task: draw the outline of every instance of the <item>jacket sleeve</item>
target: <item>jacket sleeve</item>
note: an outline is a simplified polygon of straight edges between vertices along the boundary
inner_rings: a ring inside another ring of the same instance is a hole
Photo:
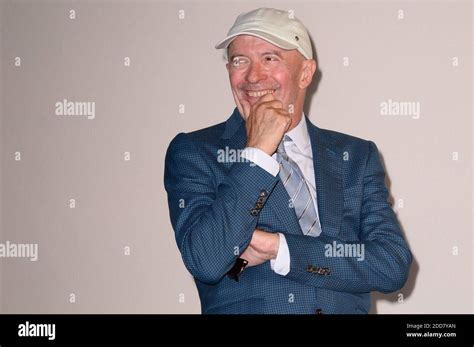
[[[175,234],[176,241],[186,267],[195,278],[205,283],[216,284],[230,270],[238,256],[247,248],[257,223],[258,215],[261,208],[255,208],[258,198],[262,206],[273,189],[278,179],[256,165],[251,165],[251,162],[238,162],[234,163],[223,180],[218,185],[215,176],[217,165],[217,155],[212,158],[199,147],[199,143],[186,134],[180,133],[171,141],[166,155],[164,181],[167,193],[171,221]]]
[[[411,254],[403,237],[396,217],[388,201],[388,191],[384,182],[385,173],[379,159],[377,148],[374,143],[369,142],[369,149],[363,181],[363,198],[361,204],[361,223],[358,231],[359,239],[353,242],[342,240],[322,234],[318,237],[289,234],[285,234],[290,254],[290,271],[285,277],[294,281],[321,288],[354,293],[363,293],[373,291],[378,291],[386,293],[395,291],[403,287],[407,279],[412,258]],[[333,246],[335,241],[341,247],[356,245],[364,246],[364,256],[359,258],[355,257],[334,257],[326,256],[329,245]]]

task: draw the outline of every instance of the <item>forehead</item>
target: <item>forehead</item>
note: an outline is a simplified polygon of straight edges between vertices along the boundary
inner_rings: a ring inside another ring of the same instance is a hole
[[[286,52],[290,52],[272,44],[269,42],[257,37],[249,35],[239,35],[230,43],[229,48],[229,53],[234,54],[240,54],[252,52],[256,53],[260,53],[264,51],[274,51],[283,54]]]

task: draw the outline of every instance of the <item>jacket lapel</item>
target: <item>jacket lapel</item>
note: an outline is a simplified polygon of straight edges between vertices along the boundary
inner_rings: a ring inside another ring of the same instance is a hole
[[[245,123],[237,108],[235,108],[234,111],[225,124],[225,129],[221,137],[229,148],[238,149],[244,149],[246,142],[246,134]]]
[[[329,236],[334,236],[339,233],[343,211],[343,193],[342,170],[343,153],[335,142],[329,135],[314,125],[306,118],[312,148],[316,187],[318,211],[322,228],[322,233]]]

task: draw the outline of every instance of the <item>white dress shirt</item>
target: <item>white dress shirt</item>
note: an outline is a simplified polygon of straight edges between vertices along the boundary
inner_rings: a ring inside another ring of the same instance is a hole
[[[291,142],[284,141],[286,154],[299,166],[308,185],[314,204],[316,212],[319,218],[317,203],[317,199],[312,149],[306,122],[304,114],[297,126],[285,134],[291,138]],[[276,153],[270,156],[260,149],[252,147],[247,147],[241,152],[241,157],[245,158],[253,162],[271,174],[276,177],[279,173],[280,167],[276,159]],[[290,255],[287,243],[284,234],[279,233],[280,241],[279,248],[276,259],[271,259],[270,263],[272,270],[281,275],[286,275],[290,270]]]

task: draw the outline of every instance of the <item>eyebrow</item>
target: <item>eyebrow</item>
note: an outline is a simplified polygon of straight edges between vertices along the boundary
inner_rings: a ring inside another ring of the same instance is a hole
[[[283,59],[281,52],[274,50],[270,51],[263,52],[261,55],[263,56],[266,55],[271,54],[275,55],[282,59]],[[230,57],[230,61],[237,57],[244,57],[248,58],[248,57],[242,54],[234,54]]]
[[[283,56],[282,56],[280,51],[272,50],[273,51],[268,51],[263,53],[262,55],[272,54],[277,56],[281,58],[283,58]]]

